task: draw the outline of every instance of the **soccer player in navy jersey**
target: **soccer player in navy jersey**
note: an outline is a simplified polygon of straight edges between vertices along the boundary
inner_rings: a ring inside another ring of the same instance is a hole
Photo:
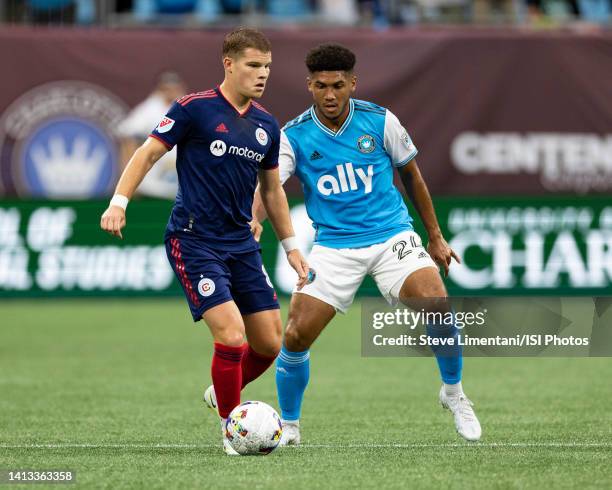
[[[436,312],[449,312],[446,289],[438,271],[438,265],[447,273],[452,259],[460,260],[442,236],[428,190],[416,162],[417,149],[397,117],[386,108],[352,97],[356,87],[355,56],[347,47],[335,44],[322,44],[307,54],[308,88],[315,104],[282,128],[279,164],[282,183],[295,174],[304,189],[306,209],[316,231],[314,246],[308,258],[309,264],[316,273],[315,279],[293,294],[282,348],[277,361],[276,381],[283,422],[281,445],[300,444],[299,420],[304,393],[309,380],[309,348],[337,312],[346,313],[366,274],[373,278],[383,296],[392,304],[399,302]],[[462,387],[462,351],[456,340],[453,346],[443,349],[434,347],[442,382],[439,397],[441,404],[452,412],[457,432],[468,441],[481,438],[481,426]],[[428,246],[423,248],[421,239],[414,231],[410,214],[400,193],[393,183],[394,171],[399,173],[407,193],[428,232]],[[428,336],[457,339],[457,327],[449,323],[427,325]],[[253,216],[260,220],[266,217],[256,194]]]
[[[287,253],[288,261],[299,275],[298,288],[304,286],[309,268],[297,247],[286,198],[279,179],[278,164],[280,133],[278,122],[254,99],[263,96],[271,65],[271,45],[263,34],[254,29],[240,28],[226,35],[223,45],[224,81],[219,87],[179,98],[144,143],[134,154],[120,178],[113,198],[101,219],[101,228],[122,239],[121,231],[126,224],[125,208],[140,182],[159,158],[176,145],[179,191],[166,229],[165,242],[169,260],[184,290],[194,321],[204,320],[212,333],[214,348],[211,371],[214,386],[205,395],[221,416],[222,430],[229,412],[240,403],[240,389],[259,376],[270,366],[280,350],[282,325],[276,293],[263,267],[259,244],[255,241],[250,228],[252,202],[258,177],[263,201],[274,229]],[[235,454],[224,435],[223,444],[226,453]]]

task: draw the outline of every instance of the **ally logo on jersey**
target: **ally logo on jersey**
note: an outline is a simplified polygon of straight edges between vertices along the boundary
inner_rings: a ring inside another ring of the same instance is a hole
[[[336,165],[336,175],[328,174],[324,175],[319,178],[317,184],[317,190],[322,194],[326,196],[359,190],[363,187],[363,193],[368,194],[372,192],[372,183],[374,172],[374,165],[368,165],[365,171],[361,168],[355,168],[351,162]]]

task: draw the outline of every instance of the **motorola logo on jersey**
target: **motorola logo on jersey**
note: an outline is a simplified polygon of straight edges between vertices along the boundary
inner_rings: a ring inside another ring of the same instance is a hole
[[[368,194],[372,191],[373,165],[368,165],[367,169],[367,173],[361,168],[354,169],[352,163],[348,162],[347,163],[336,165],[337,176],[327,174],[320,177],[317,183],[317,188],[320,193],[326,196],[333,194],[338,194],[353,191],[357,191],[361,187],[357,179],[364,185],[364,194]]]
[[[219,157],[225,154],[227,149],[225,142],[221,140],[216,140],[211,143],[210,148],[211,153],[215,156]]]
[[[247,147],[238,147],[234,145],[230,146],[228,151],[225,141],[220,140],[216,140],[211,143],[210,148],[211,153],[215,156],[220,157],[224,155],[227,152],[232,155],[235,155],[247,158],[254,161],[259,162],[263,161],[264,155],[256,152]]]
[[[249,159],[254,160],[258,162],[261,162],[265,155],[256,152],[252,150],[247,147],[243,147],[239,148],[235,146],[231,146],[228,153],[235,155],[245,157]]]

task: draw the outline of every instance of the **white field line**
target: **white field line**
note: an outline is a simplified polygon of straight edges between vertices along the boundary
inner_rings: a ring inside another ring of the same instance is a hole
[[[612,443],[564,442],[493,442],[489,443],[483,442],[467,443],[419,443],[397,444],[358,443],[338,444],[304,444],[288,449],[347,449],[392,448],[409,449],[432,448],[560,448],[612,448]],[[94,443],[50,443],[46,444],[0,444],[0,449],[203,449],[221,447],[221,444],[170,444],[102,443],[98,444]]]

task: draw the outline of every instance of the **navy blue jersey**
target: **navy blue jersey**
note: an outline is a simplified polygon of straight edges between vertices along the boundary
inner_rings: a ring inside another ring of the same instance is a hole
[[[278,165],[280,131],[277,120],[254,100],[245,111],[239,114],[218,88],[185,96],[176,101],[150,136],[160,140],[169,150],[177,144],[177,168],[179,188],[166,231],[166,235],[187,235],[204,240],[209,246],[227,251],[245,251],[258,249],[259,245],[253,238],[248,222],[252,219],[251,210],[257,179],[257,169],[275,169]]]

